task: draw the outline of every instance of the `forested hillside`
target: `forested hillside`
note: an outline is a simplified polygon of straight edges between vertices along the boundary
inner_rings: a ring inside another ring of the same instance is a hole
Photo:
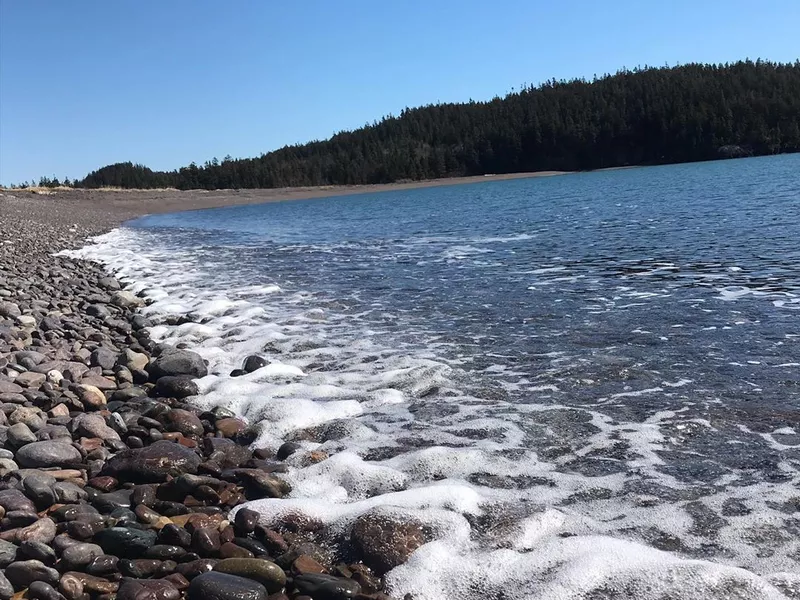
[[[339,133],[328,140],[286,147],[256,158],[212,160],[201,166],[193,164],[171,172],[155,172],[141,165],[122,163],[101,168],[74,184],[85,187],[115,186],[145,188],[161,187],[196,188],[259,188],[314,185],[379,183],[455,176],[547,170],[585,170],[607,167],[705,160],[724,157],[800,151],[800,60],[792,64],[748,61],[725,65],[690,64],[671,68],[649,68],[621,72],[590,81],[553,81],[486,102],[432,105],[411,109],[358,130]]]

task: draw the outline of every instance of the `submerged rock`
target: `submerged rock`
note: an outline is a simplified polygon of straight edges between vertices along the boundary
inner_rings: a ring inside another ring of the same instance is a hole
[[[379,574],[383,574],[405,562],[414,551],[428,541],[427,537],[422,524],[409,520],[400,520],[397,516],[388,514],[378,510],[373,510],[357,518],[351,529],[351,541],[356,550],[360,552],[365,563]]]

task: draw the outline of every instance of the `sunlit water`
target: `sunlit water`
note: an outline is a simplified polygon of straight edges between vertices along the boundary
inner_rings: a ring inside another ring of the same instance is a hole
[[[434,525],[437,537],[387,576],[391,591],[421,598],[800,598],[800,268],[800,154],[778,157],[604,172],[239,207],[142,218],[100,239],[81,254],[101,260],[155,301],[145,311],[160,324],[152,332],[157,339],[194,344],[212,365],[197,404],[229,407],[262,427],[257,445],[275,447],[288,438],[332,454],[324,463],[303,468],[298,455],[291,460],[292,500],[256,502],[268,519],[299,508],[341,528],[373,505],[389,506]],[[247,354],[263,353],[271,366],[239,379],[227,377]],[[172,326],[175,315],[188,315],[190,322]]]

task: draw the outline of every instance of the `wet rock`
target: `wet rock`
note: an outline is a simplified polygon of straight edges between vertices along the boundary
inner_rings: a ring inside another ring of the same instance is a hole
[[[176,569],[178,573],[191,580],[201,574],[212,571],[213,567],[218,561],[217,559],[199,559],[181,564]]]
[[[168,431],[178,432],[186,436],[202,436],[204,432],[204,428],[198,416],[191,412],[183,409],[172,409],[163,416],[164,424]]]
[[[60,441],[51,440],[31,443],[24,446],[17,452],[16,459],[20,466],[28,468],[39,468],[68,466],[81,462],[81,456],[79,451],[71,445]]]
[[[303,574],[294,578],[294,586],[302,593],[310,596],[315,600],[344,600],[355,597],[360,591],[360,585],[353,580],[324,574]]]
[[[235,527],[243,536],[253,532],[258,524],[260,516],[257,512],[247,508],[241,508],[236,513],[234,520]]]
[[[362,515],[356,519],[351,530],[351,541],[354,547],[362,556],[364,563],[380,574],[385,573],[406,561],[415,550],[428,541],[422,525],[416,522],[375,510]]]
[[[95,542],[100,545],[107,554],[125,558],[137,558],[144,555],[148,548],[155,545],[157,535],[154,531],[146,530],[132,529],[121,527],[113,527],[98,532],[94,537]]]
[[[70,504],[74,504],[87,499],[87,493],[84,489],[69,481],[59,481],[53,485],[53,490],[56,497],[56,502]]]
[[[187,600],[266,600],[267,591],[263,585],[254,580],[225,573],[214,571],[199,575],[192,580],[187,591]]]
[[[112,492],[107,492],[103,494],[97,494],[92,499],[92,505],[103,514],[111,513],[120,508],[126,509],[130,508],[131,502],[131,495],[132,491],[123,489]]]
[[[248,488],[253,491],[255,498],[281,498],[291,492],[291,486],[283,480],[275,476],[258,469],[237,469],[235,473],[242,483]]]
[[[301,444],[294,442],[284,442],[279,448],[275,457],[279,460],[284,460],[302,448]]]
[[[209,556],[213,555],[219,550],[221,543],[219,532],[217,529],[210,527],[204,527],[195,530],[192,534],[192,542],[191,547],[195,550],[202,556]]]
[[[174,349],[167,349],[157,358],[149,364],[148,370],[152,378],[157,380],[165,376],[187,376],[199,378],[204,377],[209,373],[201,356],[191,351]]]
[[[247,373],[251,373],[263,367],[267,366],[268,362],[262,357],[257,355],[249,355],[245,360],[243,366],[243,370]]]
[[[159,396],[180,399],[198,395],[199,391],[197,384],[189,376],[162,376],[157,380],[154,392]]]
[[[0,490],[0,505],[6,512],[21,511],[35,512],[35,505],[30,499],[25,496],[22,491],[15,489],[7,489],[5,490]]]
[[[61,577],[58,585],[58,589],[64,596],[68,600],[82,600],[84,593],[84,586],[82,580],[73,574],[71,573],[67,573]]]
[[[48,566],[53,566],[56,561],[56,554],[54,549],[46,543],[38,541],[25,541],[20,544],[17,556],[18,560],[27,559],[33,559],[38,560]]]
[[[42,581],[34,581],[29,587],[27,596],[32,600],[64,600],[64,597],[51,585]]]
[[[63,584],[64,577],[73,577],[80,581],[83,586],[83,590],[95,594],[110,594],[115,592],[118,588],[119,584],[115,582],[111,582],[106,579],[79,572],[70,571],[65,573],[61,580]]]
[[[119,561],[119,568],[121,573],[125,576],[137,579],[145,579],[160,574],[166,574],[174,569],[174,565],[168,561],[144,558],[132,560],[123,559]]]
[[[247,424],[239,418],[224,418],[216,421],[215,425],[218,432],[225,438],[234,438],[247,429]]]
[[[22,543],[26,541],[37,542],[48,544],[55,538],[57,532],[56,523],[51,519],[46,517],[37,520],[29,526],[20,528],[16,533],[15,538],[18,543]]]
[[[146,448],[124,451],[114,456],[106,465],[103,473],[119,479],[139,483],[164,482],[168,476],[177,476],[184,473],[196,473],[201,460],[200,456],[194,451],[179,444],[167,441],[158,441]]]
[[[62,553],[61,559],[64,566],[67,570],[80,570],[87,566],[96,558],[104,555],[103,549],[98,545],[90,543],[77,543],[65,549]]]
[[[56,585],[59,580],[59,573],[55,569],[48,567],[38,560],[28,560],[24,561],[17,561],[7,566],[5,570],[5,575],[8,580],[17,590],[21,590],[27,587],[35,581],[42,581],[51,585]]]
[[[119,558],[115,556],[103,554],[95,557],[86,565],[84,570],[89,574],[97,576],[106,576],[118,572],[118,566]]]
[[[300,555],[292,564],[292,572],[296,574],[323,573],[327,572],[327,569],[311,557],[307,555]]]
[[[270,553],[264,545],[258,541],[251,538],[238,537],[234,537],[233,542],[238,547],[248,551],[249,553],[246,557],[270,558]],[[222,556],[222,558],[229,558],[226,556]]]
[[[257,581],[263,585],[269,593],[274,593],[280,591],[286,584],[286,575],[280,567],[271,561],[257,558],[227,558],[219,561],[214,567],[214,571],[245,577]]]
[[[176,560],[187,554],[187,550],[181,546],[157,544],[157,545],[150,547],[145,553],[145,558],[148,558],[160,560]]]
[[[186,529],[173,523],[170,523],[161,528],[158,534],[158,539],[161,544],[172,545],[188,548],[191,544],[192,536]]]
[[[124,579],[120,586],[116,596],[116,600],[178,600],[180,597],[180,592],[173,584],[162,579],[150,580]]]
[[[96,534],[105,528],[105,521],[101,518],[92,518],[84,517],[79,519],[74,520],[67,522],[67,533],[73,538],[77,540],[86,540],[91,538]]]
[[[94,477],[88,480],[87,485],[103,492],[107,492],[112,491],[118,487],[119,483],[115,478],[107,476],[97,476],[99,477]]]
[[[219,556],[221,559],[240,558],[253,558],[254,554],[248,550],[230,541],[222,543],[219,549]]]
[[[13,528],[20,528],[36,522],[39,516],[34,512],[20,511],[13,511],[6,513],[4,520],[3,521],[3,527],[13,529],[14,536],[19,530]],[[13,532],[9,531],[5,533],[7,536]]]

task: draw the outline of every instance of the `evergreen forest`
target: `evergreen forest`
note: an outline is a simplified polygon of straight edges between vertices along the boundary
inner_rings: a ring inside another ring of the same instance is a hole
[[[721,65],[688,64],[674,67],[634,69],[588,80],[550,81],[483,102],[449,103],[412,108],[356,130],[340,132],[327,140],[289,146],[252,158],[210,160],[201,166],[193,163],[174,171],[159,172],[131,162],[108,165],[71,184],[77,187],[95,187],[208,189],[370,184],[460,176],[553,170],[565,171],[684,162],[800,151],[800,60],[786,65],[758,60]]]

